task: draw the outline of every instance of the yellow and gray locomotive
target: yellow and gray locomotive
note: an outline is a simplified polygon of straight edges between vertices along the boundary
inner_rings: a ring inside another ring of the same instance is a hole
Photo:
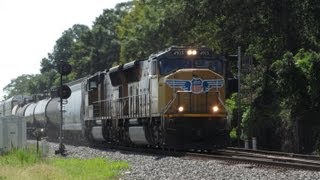
[[[84,128],[85,135],[89,140],[102,141],[113,143],[148,145],[158,147],[165,147],[177,149],[213,149],[226,146],[228,141],[228,133],[225,104],[225,60],[223,56],[214,54],[211,49],[203,47],[198,48],[172,47],[164,51],[152,55],[146,60],[137,60],[123,65],[119,65],[103,72],[98,72],[82,83],[85,89],[83,93],[84,105]]]

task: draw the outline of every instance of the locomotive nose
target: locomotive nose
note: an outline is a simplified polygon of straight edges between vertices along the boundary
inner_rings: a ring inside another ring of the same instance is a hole
[[[223,101],[224,99],[224,91],[222,87],[224,86],[224,81],[222,76],[207,69],[181,69],[165,77],[164,81],[166,85],[165,91],[163,93],[164,98],[166,102],[167,113],[172,114],[175,116],[189,116],[192,114],[200,114],[208,116],[217,115],[223,116],[225,113]]]

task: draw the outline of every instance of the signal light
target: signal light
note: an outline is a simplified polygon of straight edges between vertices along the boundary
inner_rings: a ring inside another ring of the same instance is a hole
[[[58,87],[51,89],[50,95],[51,93],[51,98],[54,98],[59,97],[63,99],[68,99],[71,95],[71,91],[70,87],[66,85],[62,85],[61,87]]]
[[[71,73],[72,69],[71,65],[66,62],[62,61],[61,61],[58,66],[58,72],[62,75],[67,75]]]
[[[61,85],[63,86],[59,87],[58,92],[57,91],[58,96],[62,98],[63,99],[68,99],[71,95],[71,91],[70,87],[66,85]]]

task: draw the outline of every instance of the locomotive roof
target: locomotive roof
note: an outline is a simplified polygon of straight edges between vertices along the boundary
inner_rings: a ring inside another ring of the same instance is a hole
[[[209,55],[213,55],[213,50],[210,48],[203,46],[199,47],[185,46],[172,46],[168,48],[163,51],[160,51],[156,53],[150,55],[149,58],[150,59],[158,58],[164,56],[172,56],[172,53],[169,52],[181,51],[191,49],[196,50],[205,51],[209,53]],[[201,56],[203,56],[202,54]]]

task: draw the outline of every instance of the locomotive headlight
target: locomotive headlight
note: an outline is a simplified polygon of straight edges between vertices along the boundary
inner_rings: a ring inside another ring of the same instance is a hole
[[[195,50],[191,50],[191,49],[187,51],[187,55],[196,55],[197,53],[197,51]]]
[[[180,106],[178,109],[179,112],[183,112],[184,110],[183,106]]]
[[[219,107],[217,106],[213,106],[212,110],[214,111],[212,112],[218,112],[219,111]]]

